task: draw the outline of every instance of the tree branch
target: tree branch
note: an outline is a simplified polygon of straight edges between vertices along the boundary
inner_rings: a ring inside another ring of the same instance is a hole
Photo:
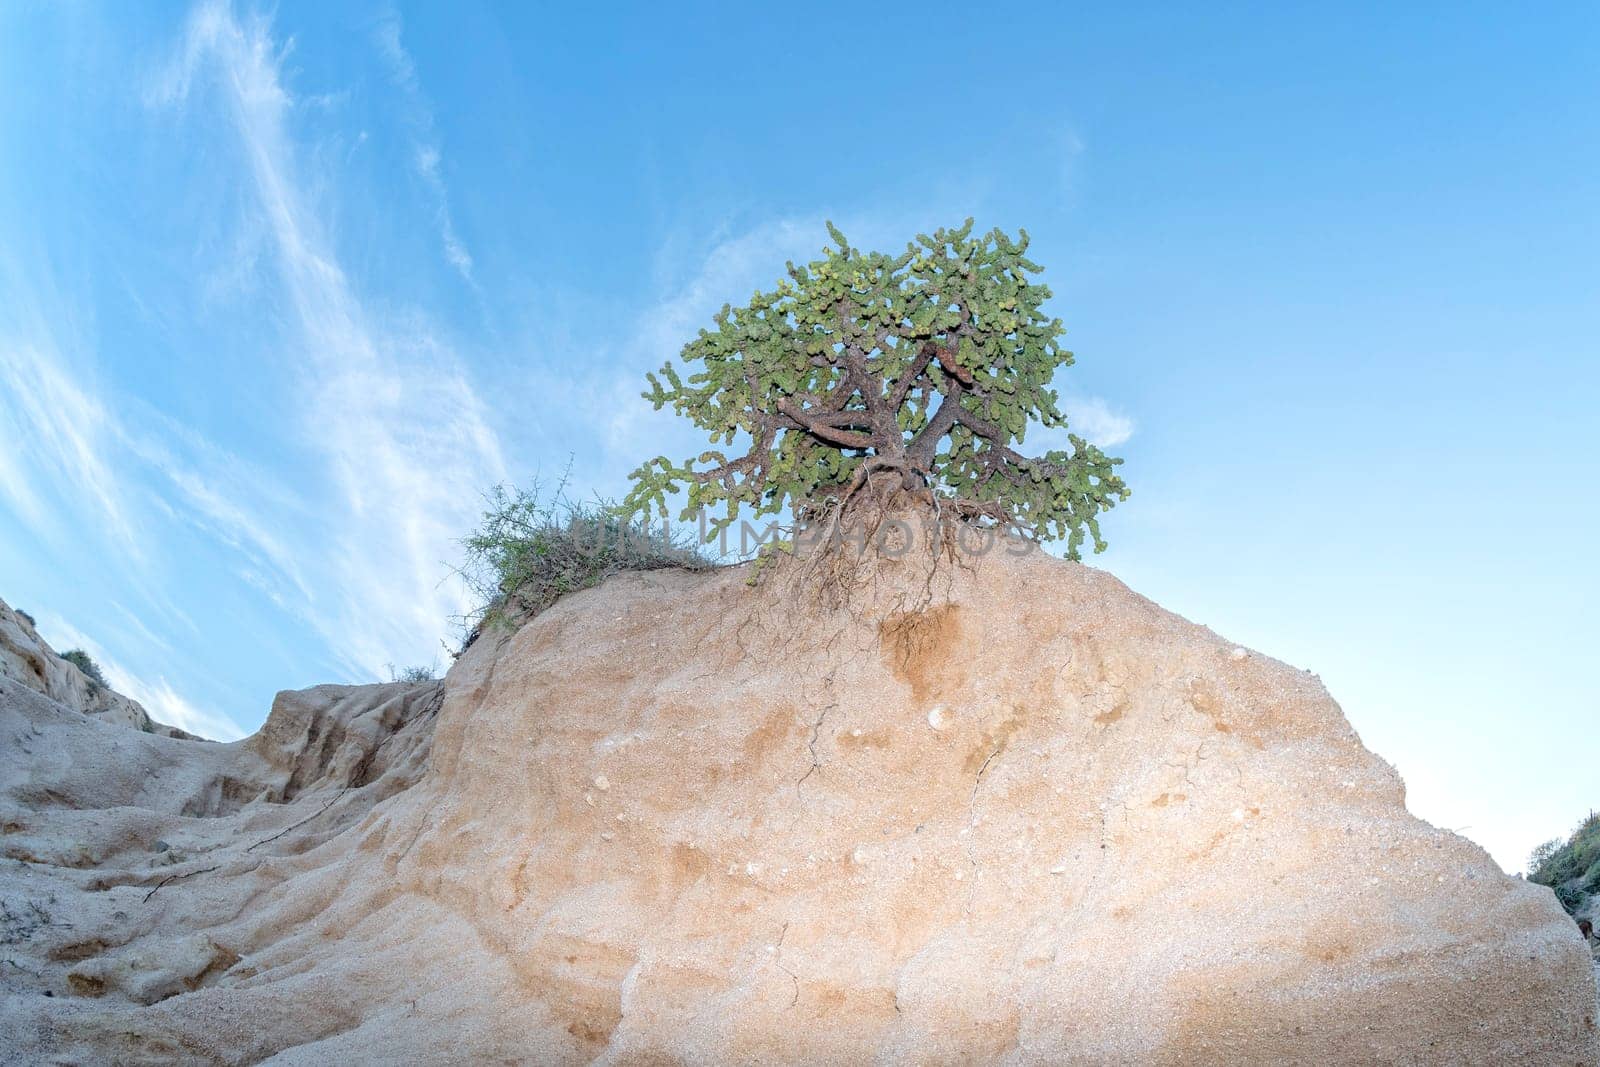
[[[832,444],[847,448],[882,450],[884,443],[878,434],[867,434],[830,425],[829,418],[811,415],[791,398],[785,397],[778,401],[778,410],[796,422],[798,428]]]
[[[897,409],[904,402],[910,391],[924,375],[937,350],[937,346],[931,341],[926,341],[922,346],[895,385],[889,397],[890,404]]]
[[[937,348],[935,352],[935,357],[938,361],[941,368],[965,387],[972,387],[977,383],[972,372],[955,361],[954,354],[943,348]]]
[[[920,469],[929,470],[939,442],[955,425],[963,413],[961,401],[963,395],[960,384],[956,383],[953,388],[945,392],[939,408],[907,448],[907,453],[915,459]]]

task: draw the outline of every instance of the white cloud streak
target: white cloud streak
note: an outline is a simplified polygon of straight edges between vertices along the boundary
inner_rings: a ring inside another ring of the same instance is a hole
[[[27,336],[0,331],[0,378],[6,385],[0,393],[0,454],[0,489],[32,526],[48,529],[51,519],[46,499],[68,490],[92,501],[110,533],[125,550],[137,554],[140,548],[134,524],[107,455],[116,435],[114,418],[92,392],[80,387],[49,333],[37,332]]]
[[[422,91],[413,59],[402,43],[403,22],[397,12],[389,9],[379,18],[373,34],[374,43],[389,69],[391,79],[403,96],[406,107],[406,121],[411,133],[413,168],[432,200],[436,226],[446,260],[467,282],[473,282],[473,259],[457,231],[450,205],[448,191],[441,172],[441,156],[432,107]]]
[[[300,516],[306,505],[278,483],[271,475],[220,449],[196,433],[154,411],[139,410],[138,422],[145,427],[160,427],[161,433],[136,434],[119,425],[117,433],[128,456],[137,458],[162,477],[181,507],[169,508],[171,516],[192,525],[244,556],[258,584],[281,605],[310,602],[315,597],[287,535],[279,529],[286,514]],[[277,522],[266,519],[264,514],[273,514]],[[270,583],[261,573],[272,574]]]
[[[18,319],[27,289],[17,286],[4,310],[9,316],[0,336],[0,434],[0,495],[41,539],[58,538],[66,523],[87,520],[106,534],[136,583],[153,561],[144,506],[203,527],[304,593],[306,588],[288,546],[240,501],[246,487],[226,484],[226,472],[243,470],[242,463],[154,413],[143,413],[142,423],[164,422],[169,444],[153,433],[132,429],[119,405],[104,398],[78,351],[69,355],[41,314]],[[145,492],[150,483],[142,476],[153,471],[163,477],[175,500]],[[168,599],[155,592],[151,602],[176,618],[187,619]],[[259,497],[271,482],[255,471],[250,486]],[[67,340],[74,349],[88,347],[79,339]]]
[[[129,588],[162,620],[198,635],[193,619],[174,602],[158,572],[157,524],[165,517],[200,525],[273,574],[272,585],[301,584],[291,554],[258,518],[219,489],[218,472],[240,467],[237,460],[213,449],[210,472],[200,470],[154,436],[131,428],[119,405],[104,398],[79,355],[69,356],[42,318],[21,325],[14,312],[25,305],[27,289],[16,286],[4,310],[10,316],[0,338],[0,496],[42,543],[69,544],[80,554],[106,547]],[[240,737],[239,727],[225,715],[199,709],[162,676],[151,682],[77,630],[61,623],[58,629],[104,664],[113,687],[145,705],[157,719],[207,737]],[[109,606],[126,621],[148,653],[170,659],[174,646],[123,604],[109,600]],[[85,344],[71,335],[66,343],[77,349]]]
[[[98,666],[111,688],[137,702],[157,721],[209,739],[225,741],[239,740],[246,734],[229,716],[200,709],[175,690],[162,675],[151,681],[127,669],[100,644],[60,617],[51,615],[42,618],[39,623],[41,635],[58,651],[76,648],[85,650]]]
[[[95,657],[111,687],[141,704],[155,720],[211,740],[234,741],[246,736],[246,732],[227,716],[199,709],[177,692],[163,675],[151,681],[141,678],[122,668],[116,661],[101,657]]]
[[[1134,435],[1135,425],[1131,417],[1113,410],[1107,402],[1101,398],[1067,393],[1060,397],[1059,406],[1068,419],[1069,429],[1100,448],[1113,448],[1126,442]]]
[[[769,288],[779,279],[787,260],[804,261],[816,256],[827,239],[822,217],[779,219],[716,242],[675,284],[669,283],[656,303],[638,318],[639,325],[628,343],[624,367],[610,376],[610,387],[596,391],[596,425],[603,426],[605,447],[622,455],[639,456],[659,434],[659,419],[651,420],[652,406],[638,395],[645,384],[645,373],[675,360],[683,345],[712,323],[713,316],[724,305],[759,288]],[[699,432],[685,427],[685,433],[699,439]]]
[[[467,594],[446,563],[457,555],[456,539],[472,527],[481,489],[504,479],[505,463],[483,406],[455,357],[419,318],[380,322],[358,300],[297,176],[298,155],[287,125],[294,100],[281,80],[281,49],[262,18],[238,20],[225,5],[208,2],[192,12],[179,54],[151,94],[152,102],[182,108],[206,93],[221,104],[245,157],[257,204],[272,236],[278,277],[291,310],[304,402],[300,423],[307,443],[324,456],[336,499],[328,503],[329,542],[313,555],[323,566],[311,580],[325,594],[310,619],[337,655],[353,669],[381,677],[387,663],[431,659],[453,616],[468,607]],[[231,517],[224,505],[202,500],[201,511],[220,522]],[[284,558],[265,536],[251,538],[269,561]]]
[[[452,353],[419,316],[371,315],[352,290],[301,180],[289,122],[295,103],[279,72],[291,44],[274,42],[265,19],[238,19],[225,4],[207,2],[192,10],[177,53],[147,94],[147,104],[180,110],[197,121],[218,115],[242,151],[254,207],[237,225],[262,236],[244,270],[274,273],[301,404],[288,426],[324,465],[292,490],[159,413],[127,399],[108,399],[94,384],[92,341],[79,335],[75,315],[53,302],[38,270],[0,259],[8,296],[0,309],[0,498],[43,541],[69,530],[110,539],[132,588],[169,620],[199,632],[168,596],[154,564],[159,521],[183,521],[240,555],[238,574],[282,610],[307,623],[353,676],[384,677],[389,663],[432,662],[469,596],[450,568],[460,538],[476,521],[480,490],[505,478],[505,465],[484,406]],[[179,726],[222,720],[197,710],[163,678],[152,682],[118,665],[123,690]]]

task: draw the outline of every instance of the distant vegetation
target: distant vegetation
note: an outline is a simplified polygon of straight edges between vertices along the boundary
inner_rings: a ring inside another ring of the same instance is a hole
[[[20,609],[14,609],[15,613],[23,619],[32,627],[37,627],[36,620],[27,612]]]
[[[604,501],[585,506],[564,497],[565,478],[552,494],[543,498],[538,483],[527,491],[501,486],[489,492],[480,528],[464,541],[467,559],[461,572],[480,601],[476,612],[467,619],[470,640],[484,623],[545,610],[562,595],[597,585],[618,572],[672,568],[705,569],[713,564],[690,540],[622,516]]]
[[[436,680],[436,668],[432,666],[416,666],[408,667],[396,670],[392,664],[388,666],[391,674],[391,682],[398,682],[414,684],[432,681]]]
[[[1564,908],[1571,914],[1578,912],[1590,897],[1600,893],[1600,812],[1591,812],[1565,842],[1558,838],[1544,843],[1534,850],[1529,860],[1529,880],[1552,888]]]
[[[100,669],[87,652],[82,649],[72,649],[62,654],[61,658],[73,664],[97,687],[108,687],[108,684]]]

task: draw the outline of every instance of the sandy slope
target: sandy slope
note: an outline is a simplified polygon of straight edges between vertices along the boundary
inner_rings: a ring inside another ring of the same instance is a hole
[[[945,569],[932,590],[892,566],[848,606],[830,610],[777,580],[751,590],[740,572],[631,574],[565,600],[518,631],[477,641],[441,686],[324,687],[280,696],[262,734],[227,747],[158,737],[93,721],[13,682],[0,682],[4,1029],[21,1061],[687,1063],[1595,1063],[1597,1053],[1590,957],[1549,891],[1505,877],[1480,848],[1407,815],[1398,776],[1362,746],[1317,680],[1168,614],[1103,573],[1036,554]]]
[[[169,737],[190,738],[194,736],[178,728],[154,721],[139,703],[89,678],[72,663],[59,656],[38,634],[31,618],[0,601],[0,678],[7,678],[43,694],[55,702],[105,722],[112,722]]]

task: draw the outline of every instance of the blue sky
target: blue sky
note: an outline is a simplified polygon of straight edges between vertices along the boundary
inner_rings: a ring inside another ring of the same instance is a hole
[[[259,726],[277,689],[387,676],[387,666],[439,662],[464,596],[449,571],[488,485],[573,468],[574,486],[614,496],[642,457],[698,451],[698,439],[637,397],[643,379],[715,311],[821,247],[831,217],[861,246],[897,247],[915,231],[962,220],[1029,230],[1080,362],[1061,382],[1077,427],[1123,454],[1135,496],[1106,521],[1112,550],[1093,561],[1171,609],[1322,676],[1366,741],[1406,775],[1413,811],[1476,838],[1509,868],[1595,805],[1599,564],[1594,559],[1600,392],[1600,13],[1585,5],[1512,13],[1500,5],[1343,5],[1335,18],[1301,5],[1153,5],[1115,12],[1048,5],[784,8],[678,5],[579,11],[578,6],[20,3],[0,6],[0,597],[35,614],[56,645],[85,644],[156,716],[224,738]]]

